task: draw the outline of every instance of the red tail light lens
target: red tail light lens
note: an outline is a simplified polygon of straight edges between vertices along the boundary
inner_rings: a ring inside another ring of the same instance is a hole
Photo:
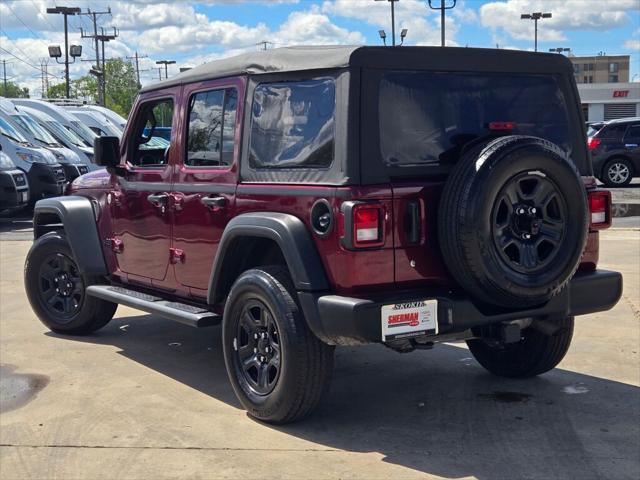
[[[590,228],[596,230],[605,229],[611,227],[611,192],[604,190],[597,190],[589,193],[590,224]]]
[[[509,131],[517,129],[517,124],[514,122],[508,121],[506,122],[490,122],[488,126],[489,130],[496,131],[502,131],[506,130]]]
[[[590,151],[594,150],[601,144],[601,140],[593,137],[588,139],[588,143],[587,144],[588,148]]]
[[[375,202],[351,201],[346,201],[342,203],[340,208],[341,212],[338,222],[338,229],[343,247],[348,250],[353,250],[369,248],[376,248],[384,246],[385,242],[385,226],[386,217],[384,204]]]

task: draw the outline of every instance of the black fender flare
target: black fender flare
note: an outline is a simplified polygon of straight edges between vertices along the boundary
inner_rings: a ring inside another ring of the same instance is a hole
[[[281,250],[292,278],[296,290],[309,292],[316,291],[327,291],[329,286],[324,269],[315,245],[308,229],[299,218],[289,214],[274,212],[253,212],[239,215],[233,218],[227,225],[219,243],[209,283],[208,296],[208,304],[219,304],[223,299],[221,284],[221,279],[225,261],[229,255],[233,255],[233,245],[235,241],[244,237],[250,238],[255,237],[267,238],[275,242]]]
[[[97,226],[96,214],[91,201],[87,198],[79,196],[66,196],[43,199],[37,202],[34,208],[33,226],[35,239],[52,230],[51,225],[61,224],[72,251],[81,274],[93,276],[100,276],[108,274]]]

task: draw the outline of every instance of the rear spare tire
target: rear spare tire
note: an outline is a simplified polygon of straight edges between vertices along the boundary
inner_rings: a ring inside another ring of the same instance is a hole
[[[482,143],[466,152],[455,166],[443,191],[438,215],[439,239],[444,260],[454,279],[475,298],[483,302],[506,307],[528,307],[544,303],[565,287],[577,269],[587,239],[588,213],[586,191],[575,165],[557,145],[539,138],[522,136],[506,136]]]

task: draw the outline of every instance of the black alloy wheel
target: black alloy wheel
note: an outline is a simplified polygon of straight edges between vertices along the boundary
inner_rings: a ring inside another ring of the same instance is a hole
[[[39,292],[43,305],[49,314],[55,317],[59,323],[69,323],[78,312],[82,305],[85,293],[84,285],[76,264],[71,258],[61,253],[53,253],[46,257],[39,269]]]
[[[270,393],[277,383],[279,376],[282,362],[280,339],[277,325],[272,314],[262,301],[253,299],[244,306],[237,329],[237,333],[233,341],[233,346],[235,353],[235,367],[242,376],[251,390],[258,395],[266,395]]]
[[[507,182],[499,194],[494,208],[492,229],[494,245],[505,263],[516,271],[529,274],[544,270],[551,264],[560,252],[561,243],[565,235],[568,211],[565,199],[555,183],[542,172],[533,171],[520,173]]]

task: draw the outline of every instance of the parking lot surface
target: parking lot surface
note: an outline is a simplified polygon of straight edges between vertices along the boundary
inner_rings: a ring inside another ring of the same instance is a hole
[[[487,374],[473,359],[462,343],[402,355],[378,345],[338,349],[332,389],[316,415],[300,423],[284,427],[267,426],[249,418],[236,400],[226,377],[218,328],[197,330],[122,307],[108,326],[89,337],[65,337],[48,332],[31,311],[22,287],[22,267],[31,242],[15,240],[30,235],[5,227],[0,247],[0,469],[2,479],[282,478],[403,479],[421,478],[534,479],[636,479],[640,477],[640,230],[634,229],[611,230],[601,234],[601,267],[624,272],[625,294],[613,311],[578,318],[572,347],[559,368],[538,378],[524,381],[500,379]]]

